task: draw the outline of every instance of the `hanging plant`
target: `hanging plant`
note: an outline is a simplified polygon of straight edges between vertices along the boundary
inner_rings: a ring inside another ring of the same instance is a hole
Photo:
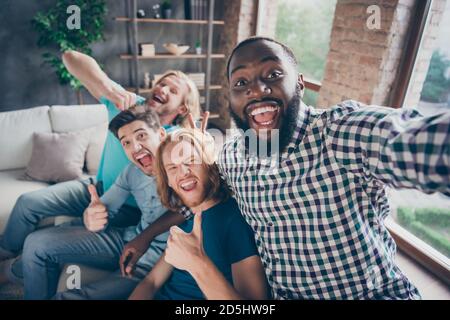
[[[47,49],[42,55],[45,64],[51,66],[55,72],[61,85],[65,85],[69,84],[74,90],[78,91],[82,86],[80,82],[68,72],[63,63],[61,57],[62,52],[69,50],[76,50],[91,55],[92,51],[90,47],[93,42],[104,40],[103,30],[106,13],[106,6],[104,0],[58,0],[50,9],[38,12],[32,20],[33,29],[39,34],[37,45],[41,48]],[[74,5],[79,8],[80,20],[80,28],[68,28],[68,20],[72,14],[67,12],[69,7]]]

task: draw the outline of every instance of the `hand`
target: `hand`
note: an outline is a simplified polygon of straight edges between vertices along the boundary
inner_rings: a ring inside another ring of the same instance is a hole
[[[147,250],[151,243],[146,239],[139,235],[125,245],[123,250],[119,261],[120,265],[121,272],[123,276],[132,276],[135,266],[138,261]]]
[[[115,86],[115,85],[111,84],[105,94],[105,97],[112,102],[113,102],[116,107],[122,111],[127,109],[136,104],[137,98],[136,94],[122,89]]]
[[[83,216],[83,220],[84,224],[89,231],[96,232],[103,230],[108,221],[108,214],[107,210],[105,206],[101,201],[96,189],[94,185],[90,184],[88,187],[89,192],[91,196],[91,201],[89,207],[84,211]]]
[[[166,249],[165,254],[165,261],[176,268],[190,272],[195,271],[198,267],[198,263],[207,256],[203,248],[202,222],[201,211],[200,213],[195,214],[193,228],[191,233],[186,233],[178,227],[176,226],[171,227]]]
[[[201,127],[200,129],[202,133],[205,133],[206,131],[208,120],[210,114],[209,111],[207,111],[203,113],[203,118],[201,123]],[[190,127],[190,129],[197,129],[195,122],[191,113],[189,113],[188,116],[188,120]]]

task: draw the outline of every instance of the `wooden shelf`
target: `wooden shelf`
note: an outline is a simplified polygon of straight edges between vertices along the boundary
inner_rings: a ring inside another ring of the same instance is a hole
[[[210,90],[219,90],[223,87],[222,86],[218,85],[210,85]],[[147,93],[151,92],[151,88],[148,89],[144,88],[139,88],[139,92],[142,93]],[[129,87],[125,89],[128,91],[130,91],[134,92],[135,88]],[[200,90],[205,90],[205,88],[203,87],[197,87],[199,91]]]
[[[206,25],[208,24],[208,20],[195,20],[173,19],[165,19],[143,18],[136,18],[134,19],[126,17],[116,17],[114,18],[116,21],[125,22],[130,22],[135,21],[139,23],[161,23],[182,24],[193,24]],[[224,21],[220,20],[214,20],[213,23],[215,25],[225,25]]]
[[[208,55],[204,54],[188,54],[178,55],[180,56],[170,54],[166,54],[160,53],[162,54],[157,54],[154,56],[143,56],[139,55],[137,60],[150,59],[206,59]],[[120,58],[126,60],[134,59],[134,56],[130,54],[122,54],[121,53]],[[212,53],[211,58],[225,58],[225,54],[213,54]]]

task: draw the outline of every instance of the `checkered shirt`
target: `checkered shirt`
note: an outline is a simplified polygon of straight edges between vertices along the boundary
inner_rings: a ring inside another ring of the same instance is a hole
[[[450,113],[424,118],[415,110],[395,109],[362,105],[354,101],[346,101],[330,109],[322,111],[302,105],[295,131],[286,151],[277,156],[278,164],[270,167],[269,160],[248,155],[240,156],[245,149],[243,136],[239,135],[227,142],[219,153],[218,164],[221,174],[232,190],[244,217],[254,231],[258,249],[275,299],[411,299],[420,298],[419,293],[394,263],[396,246],[383,221],[389,215],[390,210],[385,190],[386,185],[402,188],[416,188],[428,193],[438,191],[450,196]]]

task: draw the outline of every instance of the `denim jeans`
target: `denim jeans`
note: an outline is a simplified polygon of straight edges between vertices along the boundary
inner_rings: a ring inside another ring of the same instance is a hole
[[[116,226],[125,226],[136,223],[139,219],[140,210],[124,205],[117,217],[104,232],[96,233],[89,232],[82,224],[81,218],[84,211],[90,202],[90,197],[87,187],[89,183],[94,183],[93,179],[79,181],[72,181],[56,184],[43,189],[22,195],[15,204],[0,242],[0,247],[4,250],[18,255],[23,250],[22,257],[17,258],[11,265],[10,278],[14,281],[24,281],[25,299],[48,299],[55,294],[60,272],[63,265],[67,263],[79,263],[101,268],[113,270],[117,268],[120,255],[124,244],[121,232]],[[65,225],[58,227],[53,227],[35,231],[39,223],[42,219],[62,215],[78,217],[78,226]]]
[[[45,218],[60,216],[82,217],[84,211],[90,203],[90,196],[87,186],[92,183],[96,185],[98,193],[101,196],[103,192],[100,183],[96,183],[94,178],[83,180],[76,180],[56,184],[43,189],[21,195],[18,199],[12,211],[4,231],[3,235],[0,239],[0,248],[6,251],[17,255],[21,252],[26,238],[29,234],[36,230],[39,223]],[[124,205],[114,219],[108,225],[119,227],[125,227],[131,225],[136,225],[140,219],[140,209],[128,205]]]
[[[15,254],[19,254],[23,247],[26,237],[36,229],[41,220],[45,218],[63,215],[77,217],[81,217],[84,211],[90,202],[90,195],[86,186],[93,181],[88,180],[79,181],[70,181],[53,185],[43,189],[21,195],[18,199],[13,209],[9,218],[0,243],[0,247]]]
[[[113,271],[119,268],[119,260],[125,243],[123,239],[123,231],[118,228],[110,227],[99,233],[89,231],[82,225],[73,225],[69,223],[60,226],[47,228],[35,231],[26,238],[22,255],[15,259],[11,266],[9,276],[11,281],[18,282],[24,281],[24,299],[38,300],[49,299],[55,295],[61,271],[65,264],[77,265],[81,264],[96,268]]]
[[[132,277],[122,277],[120,270],[113,273],[102,280],[88,284],[80,288],[58,293],[52,298],[56,300],[124,300],[128,298],[134,290],[141,280],[143,280],[150,270],[149,268],[137,265]]]

